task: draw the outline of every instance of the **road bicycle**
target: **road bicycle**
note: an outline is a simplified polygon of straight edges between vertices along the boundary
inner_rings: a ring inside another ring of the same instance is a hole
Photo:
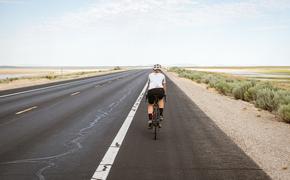
[[[159,130],[161,127],[160,121],[161,121],[160,115],[159,104],[158,106],[159,99],[157,95],[155,95],[154,98],[153,109],[152,120],[152,124],[154,135],[154,140],[157,140],[157,135],[159,131]],[[166,102],[166,95],[163,97],[165,102]],[[148,98],[146,94],[146,99]]]

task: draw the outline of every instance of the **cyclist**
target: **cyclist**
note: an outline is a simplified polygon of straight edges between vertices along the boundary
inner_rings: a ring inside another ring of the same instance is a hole
[[[159,64],[155,64],[153,68],[153,72],[149,74],[148,79],[148,90],[147,94],[148,104],[148,119],[149,117],[148,124],[148,128],[152,128],[153,109],[154,99],[155,101],[155,96],[157,96],[160,113],[160,121],[164,120],[163,119],[164,99],[166,92],[166,80],[164,75],[161,70],[161,65]]]

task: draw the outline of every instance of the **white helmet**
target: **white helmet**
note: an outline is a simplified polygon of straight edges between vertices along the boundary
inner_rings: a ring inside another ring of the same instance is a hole
[[[153,70],[160,70],[161,69],[161,65],[159,64],[155,64],[153,68]]]

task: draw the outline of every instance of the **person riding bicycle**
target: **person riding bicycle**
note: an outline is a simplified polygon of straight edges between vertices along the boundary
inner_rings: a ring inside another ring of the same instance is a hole
[[[153,68],[153,72],[149,74],[148,79],[148,89],[147,93],[148,105],[148,118],[149,116],[148,124],[148,128],[152,128],[153,108],[153,106],[155,98],[156,97],[158,98],[158,102],[160,113],[160,118],[161,122],[163,119],[164,99],[166,92],[166,80],[164,75],[161,70],[161,65],[159,64],[155,64]]]

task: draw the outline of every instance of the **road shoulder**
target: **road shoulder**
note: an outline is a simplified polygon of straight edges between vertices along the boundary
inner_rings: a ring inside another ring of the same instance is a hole
[[[6,82],[0,83],[0,89],[1,93],[3,91],[12,90],[20,88],[24,88],[28,87],[33,86],[43,85],[53,83],[60,83],[72,80],[75,80],[85,78],[90,78],[90,77],[106,75],[114,73],[123,72],[127,70],[109,70],[108,71],[104,71],[88,73],[81,74],[84,72],[77,72],[70,74],[66,74],[62,76],[61,75],[57,75],[57,78],[53,79],[46,78],[45,76],[41,75],[40,75],[33,77],[23,77],[16,80],[10,82]]]
[[[216,123],[218,127],[222,129],[239,147],[259,165],[262,169],[274,179],[288,179],[290,176],[290,137],[289,139],[290,131],[290,125],[277,121],[277,118],[271,113],[264,111],[260,111],[251,104],[240,100],[236,100],[226,96],[223,96],[215,92],[207,90],[205,86],[196,83],[190,80],[178,77],[175,73],[166,72],[166,75],[196,104]]]

